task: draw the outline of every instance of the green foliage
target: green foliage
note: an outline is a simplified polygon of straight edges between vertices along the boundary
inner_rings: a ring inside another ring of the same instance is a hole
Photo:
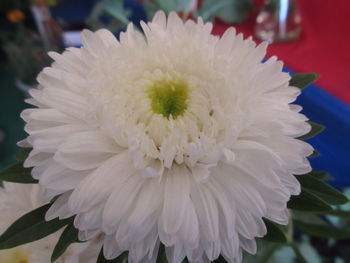
[[[267,230],[267,234],[262,238],[267,241],[283,243],[287,242],[287,238],[285,232],[282,228],[283,227],[267,219],[264,219],[264,223],[265,223]]]
[[[253,8],[253,0],[204,0],[199,10],[195,10],[192,12],[195,17],[201,16],[204,21],[212,21],[214,17],[218,17],[222,20],[227,23],[240,23],[244,22],[252,10]],[[188,16],[195,4],[195,0],[155,0],[153,1],[149,0],[145,0],[143,3],[148,19],[151,20],[157,10],[162,10],[167,14],[172,11],[176,11],[184,14],[184,18]]]
[[[308,262],[305,258],[301,251],[300,250],[299,246],[295,243],[294,242],[287,244],[292,248],[293,248],[294,251],[300,263],[308,263]]]
[[[4,181],[17,183],[30,184],[34,184],[39,182],[37,180],[32,178],[31,173],[31,169],[29,168],[25,168],[23,167],[23,163],[18,163],[16,164],[11,166],[0,172],[0,181]]]
[[[190,12],[195,3],[195,0],[153,0],[155,1],[148,0],[144,0],[143,3],[144,7],[148,20],[151,20],[154,15],[158,10],[162,10],[167,14],[168,14],[172,11],[182,12],[182,13],[186,14],[185,16]]]
[[[86,22],[94,31],[101,28],[108,28],[110,31],[115,32],[122,29],[126,27],[129,22],[129,16],[131,11],[125,8],[123,4],[123,0],[102,0],[95,5],[91,13]],[[102,22],[100,17],[106,16],[110,18],[110,20],[107,24]]]
[[[350,220],[350,211],[334,210],[330,210],[332,211],[328,211],[324,213],[321,214],[326,215],[330,215],[338,217],[342,219],[349,220]]]
[[[204,0],[202,4],[202,8],[196,13],[197,16],[201,16],[204,21],[208,21],[213,20],[214,17],[218,17],[222,20],[227,23],[240,23],[244,22],[252,10],[253,6],[253,2],[250,0]]]
[[[315,73],[306,73],[302,74],[296,74],[292,76],[290,81],[288,85],[293,86],[302,89],[306,88],[308,85],[312,83],[320,77],[320,75]]]
[[[296,176],[297,180],[299,181],[301,185],[303,190],[307,190],[328,204],[333,205],[338,205],[346,203],[349,201],[347,197],[337,190],[325,183],[311,175],[307,174],[306,175]]]
[[[159,8],[156,3],[155,3],[152,1],[148,0],[144,0],[143,3],[144,9],[146,13],[147,19],[150,20],[151,20],[154,15],[159,9]]]
[[[306,223],[298,220],[294,220],[295,226],[300,230],[312,236],[323,238],[347,239],[350,238],[350,228],[343,228],[345,227],[340,228],[324,223],[325,224]]]
[[[105,259],[104,255],[103,254],[103,248],[102,248],[99,254],[97,261],[97,263],[127,263],[128,261],[128,257],[127,253],[124,253],[122,254],[118,257],[116,259],[110,260]]]
[[[73,223],[70,223],[65,229],[61,235],[54,249],[51,257],[51,261],[52,263],[56,261],[66,250],[72,243],[75,243],[80,242],[78,238],[78,236],[79,230],[74,227]]]
[[[11,65],[12,69],[16,72],[17,76],[20,80],[26,84],[31,85],[36,85],[36,78],[38,74],[43,68],[51,63],[51,59],[49,58],[42,42],[39,36],[34,32],[21,26],[18,30],[12,30],[9,35],[3,41],[2,47]]]
[[[313,171],[308,174],[308,175],[312,176],[320,180],[333,180],[333,176],[332,178],[328,173],[329,172],[323,171]]]
[[[20,162],[24,162],[25,160],[28,156],[32,149],[33,148],[23,148],[25,149],[21,149],[15,153],[14,157],[15,159],[16,160]]]
[[[304,140],[309,139],[317,135],[322,132],[325,128],[325,127],[321,125],[314,122],[309,122],[311,126],[311,131],[307,134],[300,137],[297,139]]]
[[[104,0],[103,3],[104,5],[103,10],[107,13],[111,15],[113,17],[118,21],[125,25],[126,25],[129,23],[128,16],[130,15],[130,11],[125,10],[123,6],[123,1],[121,0]]]
[[[320,156],[320,153],[318,151],[314,150],[314,151],[309,157],[308,155],[309,158],[318,157]]]
[[[287,205],[290,209],[302,211],[317,212],[321,212],[328,211],[332,209],[331,206],[318,197],[307,190],[303,188],[301,194],[297,196],[293,196],[290,200]]]
[[[55,219],[49,221],[45,221],[45,214],[52,204],[50,203],[36,209],[26,214],[14,222],[0,237],[0,249],[7,249],[11,248],[28,243],[41,239],[57,231],[66,225],[72,222],[72,218],[63,220]]]

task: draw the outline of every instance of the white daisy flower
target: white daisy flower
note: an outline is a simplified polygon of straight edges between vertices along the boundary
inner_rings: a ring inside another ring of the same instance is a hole
[[[33,98],[28,101],[38,108],[25,110],[22,114],[29,137],[21,144],[34,147],[25,163],[25,167],[34,167],[32,173],[45,188],[50,197],[61,194],[48,212],[47,218],[66,218],[76,214],[75,225],[80,231],[80,238],[88,239],[99,233],[105,234],[104,255],[108,260],[128,250],[130,262],[155,261],[160,242],[165,245],[168,262],[177,263],[187,256],[190,261],[215,260],[221,253],[229,262],[240,262],[243,249],[251,253],[256,251],[255,237],[263,237],[266,233],[263,217],[282,224],[288,224],[287,200],[300,193],[300,185],[292,174],[303,174],[312,170],[306,157],[314,151],[311,146],[295,138],[311,131],[306,116],[299,113],[301,106],[291,104],[300,93],[299,89],[289,86],[290,75],[282,72],[282,63],[273,57],[263,63],[267,44],[256,45],[251,39],[244,40],[242,34],[237,35],[232,27],[220,38],[211,34],[212,23],[203,24],[201,17],[196,22],[190,20],[184,23],[174,12],[167,19],[163,12],[158,12],[151,23],[141,23],[145,37],[130,24],[118,41],[108,30],[100,30],[94,33],[86,30],[82,33],[83,48],[70,48],[62,54],[50,53],[55,62],[38,76],[39,89],[30,91]]]
[[[0,187],[0,233],[3,233],[15,220],[34,209],[44,205],[43,196],[43,189],[38,185],[4,183],[4,188]],[[50,262],[51,255],[62,231],[59,231],[38,241],[10,249],[0,250],[0,263],[46,263]],[[94,240],[86,243],[72,244],[60,258],[55,263],[95,263],[101,246],[97,240]]]

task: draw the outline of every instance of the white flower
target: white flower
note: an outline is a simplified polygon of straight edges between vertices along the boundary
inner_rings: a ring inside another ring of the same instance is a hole
[[[4,188],[0,187],[0,234],[4,232],[14,221],[32,210],[44,205],[43,196],[43,189],[38,185],[4,183]],[[42,239],[25,245],[24,245],[10,249],[0,250],[0,263],[46,263],[50,262],[51,255],[62,231],[60,231]],[[97,257],[101,246],[96,239],[86,243],[72,244],[67,250],[55,263],[96,263]]]
[[[88,239],[99,233],[105,233],[104,253],[109,260],[128,250],[131,262],[154,261],[160,241],[165,245],[168,261],[177,263],[187,256],[190,261],[215,260],[221,253],[229,262],[241,262],[241,248],[251,253],[256,251],[255,237],[262,237],[267,233],[262,217],[284,224],[288,221],[287,200],[300,193],[300,185],[293,175],[308,173],[311,168],[306,157],[314,151],[311,146],[295,138],[308,132],[310,127],[305,116],[299,113],[302,107],[290,104],[300,93],[299,89],[288,86],[290,75],[282,72],[282,63],[273,57],[262,64],[267,43],[257,46],[251,39],[243,40],[242,34],[236,35],[233,28],[228,29],[221,38],[211,35],[212,23],[204,24],[200,18],[197,23],[190,20],[185,23],[173,12],[166,18],[163,12],[158,12],[151,23],[141,25],[146,37],[129,25],[126,32],[121,34],[119,42],[108,30],[100,30],[95,33],[84,31],[82,35],[84,47],[70,48],[62,54],[50,53],[55,62],[38,76],[39,89],[30,91],[33,98],[28,101],[39,108],[25,110],[22,114],[29,137],[21,144],[34,147],[24,165],[33,168],[32,174],[46,189],[50,197],[61,194],[47,214],[47,218],[76,216],[75,225],[80,231],[81,239]]]

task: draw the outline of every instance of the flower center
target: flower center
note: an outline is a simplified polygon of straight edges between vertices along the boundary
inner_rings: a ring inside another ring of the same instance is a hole
[[[186,83],[182,81],[164,81],[163,80],[154,82],[152,86],[147,89],[148,98],[151,100],[151,108],[154,113],[163,115],[164,117],[169,119],[171,115],[173,119],[183,115],[187,108],[188,92],[188,87]]]
[[[29,261],[27,256],[21,249],[17,248],[12,248],[14,249],[8,249],[0,251],[0,262],[3,263],[28,263]]]

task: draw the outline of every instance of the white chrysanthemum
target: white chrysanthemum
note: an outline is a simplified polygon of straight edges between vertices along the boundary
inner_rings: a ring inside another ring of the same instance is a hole
[[[159,241],[165,245],[168,261],[177,263],[187,256],[190,261],[214,260],[220,253],[231,262],[240,262],[242,249],[255,254],[256,246],[254,238],[264,236],[266,232],[263,217],[285,225],[288,220],[287,200],[300,193],[300,185],[293,175],[310,172],[310,165],[306,158],[312,151],[312,147],[295,138],[308,132],[310,127],[305,116],[299,113],[301,106],[290,105],[300,93],[299,89],[288,86],[290,75],[282,72],[282,63],[273,57],[262,64],[267,43],[256,46],[251,39],[243,40],[242,34],[236,35],[233,28],[228,29],[221,38],[211,35],[212,23],[203,24],[202,20],[184,22],[173,12],[166,18],[163,12],[158,12],[151,23],[141,25],[146,37],[129,25],[126,32],[121,34],[119,42],[107,29],[95,32],[83,31],[83,48],[70,48],[61,55],[54,53],[49,54],[55,61],[50,68],[45,68],[38,78],[40,89],[31,91],[30,103],[39,108],[25,110],[22,114],[29,137],[22,143],[34,147],[24,165],[33,168],[33,175],[46,189],[49,197],[61,194],[47,214],[47,218],[76,216],[75,225],[80,231],[81,238],[87,239],[101,232],[105,234],[104,253],[108,259],[115,258],[123,251],[128,251],[131,263],[154,259],[158,249]]]
[[[44,205],[43,196],[43,189],[38,185],[4,183],[4,188],[0,187],[0,234],[4,232],[15,220],[32,210]],[[50,262],[51,255],[62,231],[60,231],[43,239],[11,249],[4,250],[0,250],[0,263],[46,263]],[[72,244],[66,251],[55,263],[96,263],[97,257],[101,246],[97,240],[94,240],[86,243]]]

